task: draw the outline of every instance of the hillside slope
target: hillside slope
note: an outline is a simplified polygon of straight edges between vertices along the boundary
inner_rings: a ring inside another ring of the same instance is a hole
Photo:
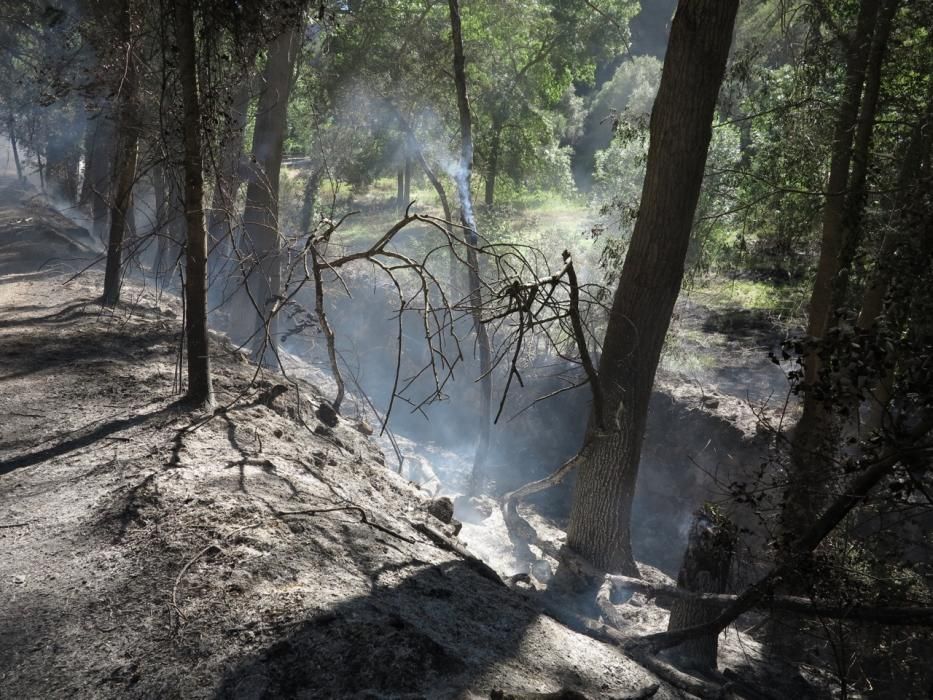
[[[310,385],[285,386],[263,377],[250,389],[255,368],[215,336],[218,412],[213,416],[194,416],[177,405],[175,381],[179,310],[130,283],[116,312],[104,311],[95,303],[101,280],[93,273],[63,287],[62,278],[0,277],[0,561],[0,697],[190,698],[205,697],[488,697],[494,689],[519,694],[574,689],[590,697],[647,697],[659,681],[615,649],[566,629],[487,576],[480,566],[438,545],[424,534],[445,527],[425,510],[428,503],[413,486],[383,467],[381,453],[347,421],[328,428],[315,416],[320,399]],[[680,697],[661,684],[654,698]]]

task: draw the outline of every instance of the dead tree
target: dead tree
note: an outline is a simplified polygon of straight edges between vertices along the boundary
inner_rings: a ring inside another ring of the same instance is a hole
[[[736,527],[713,506],[707,505],[696,511],[690,531],[683,562],[677,581],[678,587],[694,593],[723,593],[726,589],[737,537]],[[719,610],[695,598],[680,598],[673,603],[670,616],[668,630],[674,631],[705,623],[716,618]],[[700,669],[715,669],[718,649],[718,635],[710,635],[686,641],[675,650],[685,666]]]

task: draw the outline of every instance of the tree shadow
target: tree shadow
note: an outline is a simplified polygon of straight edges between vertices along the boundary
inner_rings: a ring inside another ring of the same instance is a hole
[[[319,697],[456,697],[477,684],[486,673],[518,653],[528,628],[538,614],[528,606],[496,598],[510,594],[504,589],[479,577],[461,560],[431,566],[416,560],[379,566],[369,573],[372,583],[370,594],[346,600],[297,622],[272,623],[273,628],[283,627],[290,631],[265,648],[241,660],[226,673],[214,697],[220,699]],[[380,578],[418,567],[418,571],[394,585],[380,584]]]
[[[174,402],[156,410],[138,414],[127,418],[105,422],[92,429],[93,423],[85,427],[78,436],[61,442],[55,445],[10,460],[0,461],[0,476],[18,469],[32,466],[91,445],[100,440],[116,433],[147,422],[161,415],[167,414],[175,410],[180,402]]]
[[[0,376],[0,383],[12,381],[43,371],[51,370],[90,361],[97,365],[118,359],[127,360],[134,359],[129,350],[167,344],[172,345],[175,341],[175,334],[163,329],[154,328],[140,334],[134,334],[130,339],[111,336],[94,327],[80,332],[58,336],[30,335],[10,340],[4,344],[4,356],[0,362],[0,367],[12,365],[18,371]]]
[[[62,324],[72,322],[80,318],[101,315],[101,309],[94,300],[86,299],[68,305],[50,314],[31,316],[26,316],[19,318],[0,321],[0,330],[38,325]],[[15,311],[38,310],[46,307],[30,306],[32,307],[4,307],[4,312]],[[98,307],[88,311],[88,307]]]

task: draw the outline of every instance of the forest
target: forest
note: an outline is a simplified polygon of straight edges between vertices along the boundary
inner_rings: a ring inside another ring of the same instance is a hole
[[[436,698],[520,700],[933,698],[933,0],[153,0],[0,0],[0,698]]]

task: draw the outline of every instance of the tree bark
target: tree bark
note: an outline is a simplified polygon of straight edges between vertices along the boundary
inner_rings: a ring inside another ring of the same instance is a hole
[[[881,1],[865,0],[861,3],[854,36],[849,46],[844,94],[837,112],[826,200],[823,211],[821,250],[809,310],[808,335],[812,346],[804,360],[804,383],[810,389],[805,393],[803,410],[794,434],[788,485],[782,510],[782,528],[787,534],[810,521],[821,505],[826,486],[819,481],[827,476],[826,464],[836,449],[838,432],[831,411],[814,388],[818,383],[821,365],[817,345],[833,323],[834,303],[839,301],[839,277],[844,255],[862,204],[870,141],[880,83],[881,56],[873,50],[873,38],[883,23],[877,22]],[[895,0],[886,0],[890,6]]]
[[[682,283],[684,265],[711,136],[711,124],[731,42],[738,0],[680,0],[672,25],[662,76],[650,123],[650,144],[640,209],[610,313],[599,370],[601,388],[605,403],[602,413],[615,424],[598,427],[592,419],[587,440],[593,440],[591,456],[582,462],[574,494],[567,544],[599,569],[637,576],[630,541],[631,508],[652,385],[674,305]]]
[[[127,47],[125,54],[126,60],[120,95],[116,156],[113,167],[114,183],[113,190],[114,196],[110,211],[110,226],[102,303],[106,306],[112,307],[118,304],[122,279],[122,251],[127,228],[127,215],[132,204],[132,192],[136,175],[136,166],[139,136],[136,111],[136,99],[137,81],[135,59],[131,47],[132,37],[131,10],[129,1],[125,0],[119,10],[119,32],[121,44]]]
[[[486,327],[482,320],[482,293],[479,263],[476,249],[479,241],[470,187],[473,164],[473,153],[472,122],[467,88],[459,0],[448,0],[449,6],[454,52],[453,64],[459,116],[461,140],[460,166],[456,177],[460,199],[462,222],[467,231],[467,258],[471,309],[479,355],[480,388],[478,406],[478,440],[471,477],[470,489],[473,494],[480,491],[485,480],[484,470],[490,441],[491,419],[491,346]]]
[[[184,198],[187,235],[185,300],[185,328],[187,347],[188,400],[195,405],[210,408],[213,403],[213,397],[210,367],[207,313],[207,235],[204,223],[203,201],[204,195],[202,164],[201,127],[201,114],[198,91],[195,48],[194,11],[190,0],[176,0],[175,7],[176,37],[178,43],[179,73],[182,89],[184,113],[183,124],[185,188]]]
[[[267,366],[274,365],[278,305],[281,289],[280,237],[278,227],[278,207],[279,181],[285,134],[288,100],[299,41],[297,31],[289,28],[271,43],[262,77],[263,86],[259,98],[254,129],[252,155],[257,170],[247,186],[244,226],[249,268],[244,271],[249,298],[246,302],[255,313],[244,310],[243,316],[252,318],[242,340],[250,340],[254,359]]]
[[[727,589],[729,573],[736,544],[737,531],[733,524],[709,506],[705,506],[695,514],[682,567],[678,576],[678,588],[697,593],[721,594]],[[696,599],[685,598],[676,600],[671,609],[668,630],[675,631],[711,621],[718,616],[719,609]],[[715,669],[717,664],[718,635],[710,635],[688,641],[676,648],[676,653],[689,667],[701,669]]]

